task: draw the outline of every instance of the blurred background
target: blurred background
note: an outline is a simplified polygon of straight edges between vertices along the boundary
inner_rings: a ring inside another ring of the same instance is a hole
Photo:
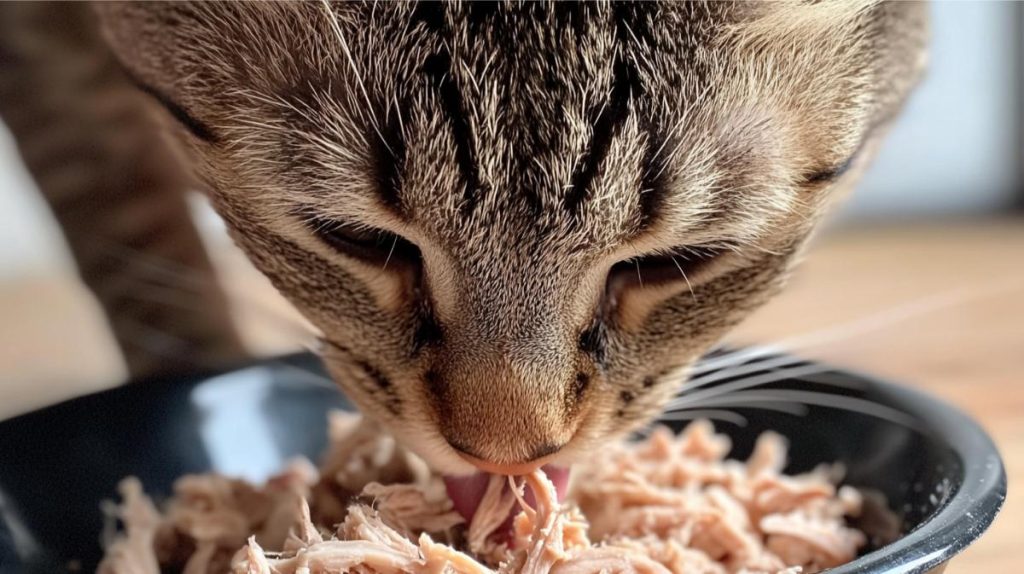
[[[741,343],[776,343],[804,354],[903,381],[939,394],[971,411],[994,434],[1006,457],[1011,477],[1024,470],[1024,216],[1024,4],[1012,2],[936,2],[932,8],[933,41],[928,76],[913,96],[858,190],[819,236],[788,291],[741,326],[730,341]],[[120,384],[126,373],[97,304],[80,284],[60,233],[25,169],[6,129],[0,131],[0,419],[69,397]],[[308,341],[300,318],[237,253],[201,197],[193,205],[247,346],[258,356],[298,350]],[[968,552],[972,559],[953,562],[950,572],[1018,572],[1020,562],[1007,560],[1019,538],[1009,525],[1024,517],[1020,496],[1011,488],[1011,504],[992,532]]]

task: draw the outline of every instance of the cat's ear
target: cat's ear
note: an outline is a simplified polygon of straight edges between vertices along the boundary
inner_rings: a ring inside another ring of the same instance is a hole
[[[772,114],[787,116],[787,123],[797,131],[787,155],[800,159],[796,171],[809,174],[812,180],[849,160],[866,136],[894,112],[888,100],[901,101],[924,64],[905,55],[912,53],[924,54],[923,9],[919,2],[880,2],[876,0],[851,0],[814,2],[792,1],[742,4],[750,8],[717,39],[734,72],[728,92],[733,106],[769,107]]]
[[[872,12],[881,2],[877,0],[851,0],[815,2],[792,1],[769,2],[752,4],[748,13],[742,20],[727,27],[729,33],[723,36],[723,40],[734,42],[738,47],[755,50],[785,51],[798,47],[820,50],[828,45],[836,45],[850,42],[856,35],[864,33]]]
[[[348,13],[357,9],[342,3],[328,8],[315,2],[100,2],[94,5],[103,31],[114,54],[134,80],[187,107],[197,107],[215,112],[230,108],[231,102],[242,93],[267,95],[276,93],[281,87],[307,84],[317,71],[336,68],[341,52],[329,48],[337,45],[334,27],[345,24]]]
[[[115,57],[132,79],[173,97],[181,87],[176,79],[187,75],[189,66],[188,52],[197,47],[198,37],[202,36],[203,20],[196,6],[169,2],[98,2],[93,5],[99,20],[101,29]]]
[[[231,89],[246,88],[265,77],[275,54],[288,50],[275,35],[288,38],[280,29],[288,9],[272,3],[216,2],[99,2],[94,5],[104,36],[117,59],[133,80],[187,107],[194,105],[205,107],[213,106]]]
[[[200,140],[212,143],[218,142],[216,101],[208,87],[225,84],[216,77],[216,66],[204,65],[204,57],[216,44],[211,41],[210,27],[216,13],[231,10],[230,3],[205,5],[165,2],[100,2],[93,5],[108,46],[129,80],[160,103],[179,123]],[[214,58],[207,64],[215,64]]]

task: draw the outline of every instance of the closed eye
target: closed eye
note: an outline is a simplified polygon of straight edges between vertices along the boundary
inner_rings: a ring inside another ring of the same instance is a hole
[[[630,287],[657,287],[676,282],[690,283],[700,276],[712,262],[728,251],[728,249],[697,246],[695,247],[680,247],[667,251],[628,259],[618,262],[610,269],[607,284],[610,291]]]
[[[866,138],[853,153],[848,156],[846,160],[838,164],[812,172],[805,177],[804,183],[811,185],[834,182],[846,174],[858,159],[865,143]]]
[[[306,220],[314,234],[325,244],[344,255],[358,259],[369,264],[382,267],[405,265],[417,265],[420,261],[420,251],[414,244],[392,232],[363,225],[357,225],[314,217]]]
[[[852,156],[841,164],[814,172],[805,178],[805,183],[810,184],[830,183],[837,180],[845,174],[849,170],[856,156]]]

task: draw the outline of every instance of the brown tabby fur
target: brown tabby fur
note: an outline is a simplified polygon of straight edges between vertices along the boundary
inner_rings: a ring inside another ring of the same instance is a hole
[[[327,366],[352,400],[438,467],[454,473],[469,469],[456,450],[504,464],[552,455],[564,462],[650,419],[680,385],[687,367],[728,329],[777,290],[825,209],[853,183],[924,66],[925,18],[919,3],[838,2],[577,4],[383,3],[110,3],[97,8],[111,50],[128,74],[174,109],[193,131],[180,137],[236,241],[271,280],[325,334]],[[414,244],[423,256],[372,264],[333,249],[312,231],[325,223],[390,231]],[[683,277],[644,285],[608,272],[617,262],[684,246],[713,248],[722,254]],[[27,127],[14,130],[22,142],[46,136]],[[40,179],[51,160],[34,169]]]

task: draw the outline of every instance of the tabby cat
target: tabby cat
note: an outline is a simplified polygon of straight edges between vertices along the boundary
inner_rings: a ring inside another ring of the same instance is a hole
[[[232,358],[242,352],[213,280],[192,291],[193,313],[138,299],[137,265],[111,254],[117,248],[148,252],[200,276],[212,273],[182,199],[197,175],[240,248],[323,334],[325,364],[353,401],[436,467],[447,473],[524,471],[547,462],[563,464],[651,419],[683,382],[688,367],[729,329],[779,288],[817,222],[858,177],[923,68],[927,18],[920,3],[835,2],[585,3],[198,3],[4,4],[0,10],[0,112],[68,237],[82,275],[102,303],[134,374]],[[157,127],[166,118],[174,121],[173,147]]]

